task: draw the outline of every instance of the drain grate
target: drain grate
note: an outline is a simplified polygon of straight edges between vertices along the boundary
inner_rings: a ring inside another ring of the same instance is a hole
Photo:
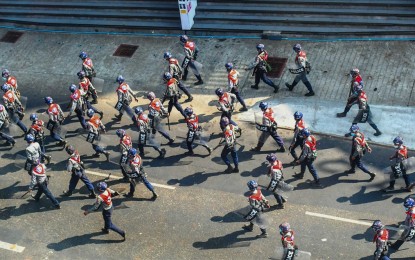
[[[121,44],[113,54],[113,56],[126,57],[131,58],[132,56],[138,48],[140,46],[135,45],[123,44]]]
[[[267,63],[271,66],[271,71],[267,73],[267,76],[271,78],[281,78],[282,74],[287,63],[288,58],[274,57],[268,57]]]
[[[23,35],[23,32],[13,31],[8,31],[0,40],[1,42],[14,43]]]

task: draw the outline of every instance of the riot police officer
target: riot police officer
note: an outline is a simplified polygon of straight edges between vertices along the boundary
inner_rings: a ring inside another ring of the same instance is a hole
[[[297,110],[294,114],[295,125],[294,130],[294,134],[293,139],[289,148],[290,153],[294,159],[294,161],[290,164],[294,164],[296,163],[294,162],[298,160],[298,157],[295,151],[295,149],[299,146],[302,148],[304,141],[301,131],[305,128],[306,128],[303,118],[303,113],[298,111]]]
[[[3,98],[4,105],[6,109],[9,114],[10,118],[12,118],[25,134],[28,130],[27,127],[22,123],[21,119],[22,120],[25,114],[24,113],[24,109],[19,99],[9,85],[5,84],[1,87],[4,93]]]
[[[236,137],[235,133],[238,129],[238,126],[234,126],[233,124],[230,124],[229,120],[227,117],[223,117],[220,123],[223,130],[224,139],[225,143],[224,147],[221,153],[221,157],[227,166],[225,173],[238,173],[239,171],[239,166],[238,168],[239,162],[236,147]],[[235,168],[232,168],[231,164],[227,156],[230,152],[235,166]]]
[[[78,72],[77,75],[80,81],[79,84],[79,88],[84,94],[85,100],[88,100],[90,95],[91,97],[92,95],[92,104],[96,104],[98,103],[97,98],[98,98],[96,89],[94,87],[91,82],[91,81],[86,75],[85,71],[82,70]]]
[[[187,154],[190,155],[194,155],[193,148],[193,143],[195,139],[200,141],[202,146],[207,149],[207,150],[210,156],[212,150],[207,144],[207,143],[202,140],[201,139],[201,132],[202,130],[199,124],[199,120],[197,115],[194,113],[192,108],[188,107],[186,108],[185,108],[184,112],[186,116],[186,121],[188,129],[186,140],[186,142],[188,150]]]
[[[249,199],[248,199],[250,206],[258,211],[257,215],[258,214],[262,214],[260,213],[266,209],[264,208],[270,208],[269,203],[269,202],[262,193],[260,188],[258,188],[258,183],[254,180],[252,180],[247,183],[250,192]],[[261,234],[256,236],[258,237],[256,238],[265,238],[269,236],[265,227],[261,228],[260,228],[261,232]],[[251,232],[253,231],[253,227],[254,225],[252,221],[247,225],[244,225],[243,228],[244,229]]]
[[[119,85],[116,91],[118,96],[118,101],[116,107],[116,108],[119,112],[119,114],[115,116],[117,120],[121,120],[124,111],[126,111],[128,115],[130,115],[132,120],[135,125],[136,123],[133,111],[130,107],[131,102],[133,97],[136,102],[138,102],[136,95],[125,81],[124,76],[120,75],[115,79],[117,80],[115,81],[119,83]]]
[[[191,102],[193,99],[193,97],[185,86],[182,82],[181,80],[182,78],[183,70],[179,64],[178,60],[172,57],[172,54],[169,52],[165,52],[164,55],[164,59],[168,61],[169,65],[169,69],[168,72],[177,80],[179,89],[183,91],[186,95],[188,98],[184,101],[187,102]]]
[[[169,101],[168,106],[168,114],[170,115],[173,106],[181,113],[184,118],[186,117],[185,115],[182,107],[178,101],[180,98],[180,94],[178,90],[178,80],[174,78],[173,77],[169,72],[165,72],[163,76],[164,79],[167,87],[165,92],[164,95],[162,103],[166,100],[168,100]]]
[[[3,132],[1,132],[4,129],[9,127],[11,123],[10,122],[9,114],[7,112],[4,106],[0,104],[0,133],[0,137],[6,140],[9,145],[14,146],[15,142],[14,138],[11,136]]]
[[[238,111],[246,111],[248,110],[246,106],[245,102],[241,96],[238,88],[239,84],[239,82],[238,77],[239,73],[234,67],[232,63],[227,63],[226,62],[225,67],[228,73],[228,87],[230,91],[230,93],[235,94],[236,97],[239,102],[242,106],[242,108]]]
[[[201,85],[204,83],[200,74],[194,62],[197,58],[199,50],[194,42],[190,41],[187,35],[181,35],[180,38],[180,42],[184,43],[185,58],[182,65],[183,71],[182,81],[187,79],[188,71],[188,67],[190,67],[193,71],[198,81],[194,84],[197,85]]]

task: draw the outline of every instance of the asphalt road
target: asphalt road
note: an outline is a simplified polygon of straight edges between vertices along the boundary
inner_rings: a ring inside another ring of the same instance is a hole
[[[16,153],[22,153],[26,145],[21,137],[12,149],[0,146],[2,169],[0,173],[0,240],[26,248],[22,253],[0,249],[0,259],[90,259],[94,258],[115,259],[265,259],[275,256],[275,251],[280,247],[278,225],[284,221],[289,221],[296,232],[296,241],[302,251],[311,252],[313,259],[370,259],[374,250],[372,230],[364,224],[380,218],[386,225],[397,226],[405,218],[402,203],[409,193],[383,194],[378,190],[385,184],[380,170],[391,164],[387,158],[393,153],[393,149],[373,145],[373,153],[363,158],[369,168],[379,174],[372,183],[368,183],[369,176],[359,171],[348,175],[343,173],[348,167],[348,155],[352,141],[318,136],[318,157],[316,164],[324,189],[313,188],[307,181],[313,179],[308,172],[302,181],[291,177],[300,168],[287,166],[284,170],[285,179],[296,187],[289,197],[285,209],[268,211],[265,215],[269,220],[269,237],[264,239],[254,238],[261,231],[256,227],[252,233],[241,230],[242,220],[233,212],[247,205],[246,182],[257,178],[266,172],[265,155],[277,148],[275,142],[270,138],[260,153],[252,153],[248,149],[256,144],[257,135],[253,126],[242,122],[243,134],[239,141],[240,174],[222,174],[226,167],[220,158],[221,146],[208,156],[203,148],[195,148],[196,156],[186,157],[182,144],[185,125],[172,120],[171,133],[176,136],[176,143],[170,147],[164,145],[167,150],[166,159],[152,159],[158,155],[150,149],[144,161],[144,166],[151,182],[166,185],[171,188],[155,187],[160,196],[156,201],[150,201],[151,193],[142,185],[138,185],[135,197],[130,199],[114,198],[114,205],[124,205],[128,208],[116,209],[113,216],[114,223],[127,232],[127,241],[123,242],[115,232],[105,235],[100,232],[103,222],[100,211],[84,217],[81,212],[94,202],[87,197],[88,192],[80,181],[74,195],[68,198],[61,197],[69,182],[69,174],[65,172],[67,154],[48,137],[47,150],[52,156],[50,189],[61,202],[62,210],[51,209],[51,203],[44,197],[38,204],[30,198],[18,199],[27,189],[29,178],[26,172],[16,167],[14,157]],[[70,142],[76,146],[82,155],[88,170],[105,175],[122,176],[117,165],[105,162],[104,157],[92,158],[93,151],[91,146],[75,135],[79,124],[74,117],[67,127]],[[112,110],[103,117],[109,131],[110,141],[107,148],[115,153],[117,141],[114,130],[131,124],[125,117],[119,124],[111,121]],[[200,122],[209,122],[212,134],[210,142],[212,148],[219,143],[219,128],[215,121],[219,115],[200,116]],[[415,259],[415,244],[404,244],[401,251],[394,254],[392,259]],[[128,185],[113,178],[107,183],[115,189],[128,191]],[[354,223],[312,216],[313,212],[361,222]],[[276,155],[286,165],[292,160],[288,153]],[[288,146],[292,133],[288,131],[280,131]],[[106,177],[89,174],[90,178],[95,184]],[[109,111],[105,101],[99,105]],[[275,203],[273,196],[269,196],[271,205]],[[165,144],[166,140],[160,139]]]

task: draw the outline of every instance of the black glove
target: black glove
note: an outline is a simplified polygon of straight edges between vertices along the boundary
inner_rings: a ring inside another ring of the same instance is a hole
[[[152,134],[156,134],[157,131],[154,127],[152,130]]]
[[[120,193],[116,191],[112,194],[115,198],[115,196],[119,196],[120,194]]]

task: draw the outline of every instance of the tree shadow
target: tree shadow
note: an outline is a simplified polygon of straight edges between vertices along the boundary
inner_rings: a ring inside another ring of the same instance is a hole
[[[248,231],[240,230],[239,230],[232,233],[223,236],[210,238],[208,240],[204,242],[202,241],[193,243],[193,247],[201,250],[214,249],[230,248],[239,247],[246,247],[250,246],[251,242],[249,242],[258,239],[255,237],[239,238],[237,237],[244,234]]]
[[[56,251],[60,251],[74,247],[89,244],[97,244],[116,243],[120,243],[124,242],[123,240],[119,240],[109,239],[105,240],[97,239],[93,239],[93,237],[104,235],[102,232],[94,232],[92,233],[70,237],[56,243],[51,243],[47,245],[47,248],[52,249]]]

